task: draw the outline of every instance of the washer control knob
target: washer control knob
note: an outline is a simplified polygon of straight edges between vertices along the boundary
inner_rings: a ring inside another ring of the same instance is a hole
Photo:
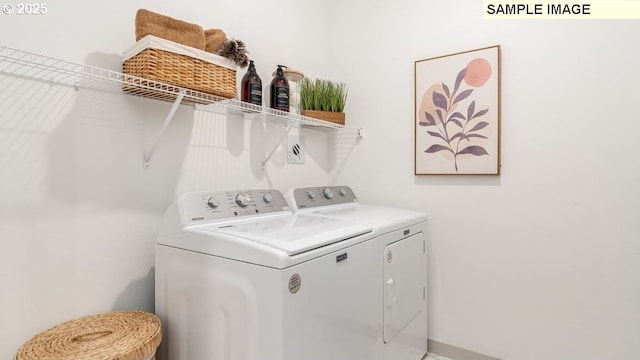
[[[314,192],[312,191],[307,191],[307,193],[306,193],[308,198],[312,200],[315,199],[316,196]]]
[[[273,200],[273,196],[271,192],[266,192],[268,193],[263,194],[262,198],[264,202],[268,204],[272,202]]]
[[[331,199],[333,198],[334,194],[332,189],[328,187],[327,187],[323,189],[323,194],[325,198],[330,200]]]
[[[220,205],[219,204],[218,200],[213,197],[215,196],[210,196],[207,201],[207,205],[211,208],[215,209],[216,208]]]
[[[250,201],[248,197],[241,193],[237,193],[235,197],[235,201],[238,205],[242,207],[246,207],[249,205]]]
[[[339,190],[339,194],[344,197],[345,195],[346,197],[347,193],[346,189],[342,188]]]

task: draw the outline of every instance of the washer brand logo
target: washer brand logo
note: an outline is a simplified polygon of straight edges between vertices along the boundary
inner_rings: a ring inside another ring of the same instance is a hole
[[[290,293],[294,294],[298,292],[301,286],[301,278],[299,274],[295,274],[290,277],[288,286]]]
[[[204,217],[196,217],[192,218],[192,221],[197,221],[204,220]]]
[[[348,258],[348,254],[346,253],[342,253],[344,254],[338,255],[336,257],[336,261],[337,263],[345,260]]]

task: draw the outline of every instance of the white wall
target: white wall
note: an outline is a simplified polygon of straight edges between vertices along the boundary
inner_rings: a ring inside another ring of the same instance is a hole
[[[107,93],[53,86],[0,74],[0,287],[0,359],[10,359],[21,344],[37,333],[62,322],[86,315],[118,309],[138,309],[153,311],[153,246],[163,213],[178,193],[197,190],[272,187],[284,190],[291,187],[328,182],[327,172],[336,160],[329,161],[326,132],[299,130],[305,137],[307,152],[306,165],[287,165],[282,147],[275,152],[265,171],[261,167],[261,160],[276,144],[284,130],[282,126],[222,116],[181,107],[160,143],[148,169],[143,169],[142,154],[149,147],[171,104]],[[0,22],[0,45],[120,71],[121,53],[135,42],[134,19],[137,8],[146,8],[210,28],[223,28],[230,37],[245,41],[265,85],[269,84],[275,65],[281,63],[320,75],[328,71],[326,28],[328,13],[326,5],[312,1],[142,1],[110,3],[67,0],[49,3],[47,14],[39,16],[2,15]],[[240,69],[238,79],[247,69]]]
[[[342,9],[332,17],[332,36],[341,40],[332,42],[335,76],[351,84],[347,119],[365,127],[365,139],[355,148],[341,172],[332,174],[338,183],[352,184],[364,201],[405,206],[426,211],[430,219],[429,338],[506,359],[522,360],[613,359],[640,359],[640,260],[640,146],[637,138],[640,128],[636,107],[640,74],[636,69],[640,48],[638,21],[549,21],[483,20],[481,1],[403,1],[367,1],[333,2]],[[413,176],[413,61],[498,44],[502,47],[502,176]]]
[[[1,16],[0,44],[117,70],[121,52],[132,44],[134,11],[142,6],[208,27],[222,27],[232,36],[246,41],[265,83],[276,64],[284,61],[314,77],[330,76],[350,83],[347,122],[365,128],[365,137],[357,144],[349,137],[339,139],[326,149],[324,132],[305,131],[309,154],[305,166],[286,165],[280,149],[263,174],[258,164],[280,133],[279,128],[180,109],[147,170],[142,169],[142,155],[169,108],[169,104],[18,81],[0,74],[0,335],[0,358],[10,358],[21,343],[45,328],[81,315],[121,308],[153,309],[153,244],[163,211],[177,193],[198,189],[270,186],[281,188],[329,182],[351,184],[364,201],[418,208],[430,215],[430,338],[507,359],[637,359],[640,355],[636,342],[640,335],[640,224],[638,124],[634,108],[638,70],[637,21],[483,21],[481,1],[276,1],[138,1],[113,5],[75,0],[51,3],[47,14],[40,17]],[[498,177],[413,176],[413,61],[494,44],[502,45],[502,175]],[[286,22],[275,17],[275,7],[283,9]]]

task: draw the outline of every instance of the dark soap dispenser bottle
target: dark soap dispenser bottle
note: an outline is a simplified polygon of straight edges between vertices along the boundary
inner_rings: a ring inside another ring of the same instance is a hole
[[[278,65],[278,67],[275,75],[271,82],[270,91],[270,107],[274,109],[289,112],[289,85],[287,80],[284,76],[282,65]]]
[[[262,106],[262,84],[261,79],[255,69],[254,61],[250,59],[250,63],[247,71],[242,79],[241,92],[241,101],[250,103],[255,105]]]

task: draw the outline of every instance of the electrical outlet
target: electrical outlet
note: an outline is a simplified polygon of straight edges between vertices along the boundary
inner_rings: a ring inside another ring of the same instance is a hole
[[[305,151],[304,136],[291,135],[288,137],[287,160],[288,164],[305,164]]]

